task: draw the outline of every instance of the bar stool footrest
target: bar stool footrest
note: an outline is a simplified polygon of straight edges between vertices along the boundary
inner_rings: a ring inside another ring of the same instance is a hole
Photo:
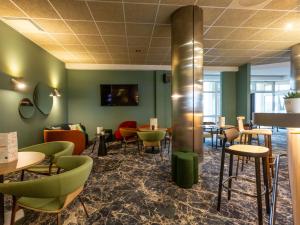
[[[222,185],[225,190],[230,191],[241,194],[251,197],[255,197],[256,199],[257,195],[257,194],[248,193],[243,191],[241,191],[238,189],[230,188],[228,187],[228,183],[229,181],[237,178],[237,176],[231,176],[227,178],[223,181]],[[239,177],[240,180],[243,180],[248,182],[255,183],[255,181],[247,178]],[[262,191],[261,196],[264,196],[266,192],[266,188],[264,185],[264,190]]]

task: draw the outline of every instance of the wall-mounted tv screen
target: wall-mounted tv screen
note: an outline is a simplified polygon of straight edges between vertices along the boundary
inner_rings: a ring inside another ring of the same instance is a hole
[[[136,84],[101,84],[100,86],[101,98],[101,105],[104,106],[136,106],[139,104],[138,85]]]

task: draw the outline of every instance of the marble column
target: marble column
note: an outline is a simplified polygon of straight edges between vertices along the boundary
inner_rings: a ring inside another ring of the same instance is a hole
[[[184,150],[193,151],[202,155],[202,130],[201,126],[203,114],[202,99],[203,75],[203,10],[197,6],[190,5],[190,6],[181,7],[172,14],[171,42],[172,60],[172,107],[173,151]]]
[[[297,44],[293,46],[291,48],[291,90],[300,92],[300,44]]]

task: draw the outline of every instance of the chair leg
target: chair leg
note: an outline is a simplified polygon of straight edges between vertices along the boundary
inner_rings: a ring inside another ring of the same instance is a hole
[[[264,184],[266,191],[265,196],[265,200],[266,210],[267,214],[270,214],[270,207],[269,196],[269,192],[268,175],[267,171],[269,168],[268,169],[268,164],[267,162],[268,158],[262,158],[263,175]]]
[[[126,154],[127,142],[125,140],[124,147],[124,154]]]
[[[17,201],[15,196],[13,196],[12,203],[12,207],[11,220],[10,225],[14,225],[15,223],[15,218],[17,210],[18,210],[18,206]]]
[[[93,153],[96,145],[97,140],[95,138],[95,141],[94,141],[91,153]]]
[[[236,178],[234,179],[237,179],[238,175],[239,166],[240,156],[238,156],[236,168]]]
[[[23,170],[22,169],[21,174],[20,180],[23,181],[24,179],[25,174],[25,170]]]
[[[262,205],[261,189],[261,185],[260,162],[260,158],[256,157],[255,158],[255,164],[256,178],[257,200],[258,220],[258,224],[261,225],[263,224]]]
[[[86,207],[82,199],[81,200],[81,196],[78,196],[80,202],[83,207],[85,213],[88,219],[89,215],[87,211]]]
[[[54,164],[50,163],[49,168],[48,174],[50,177],[52,170],[52,165]]]
[[[57,225],[61,225],[62,224],[61,221],[61,213],[57,213],[57,219],[56,217],[57,221]]]
[[[231,189],[230,191],[232,184],[232,179],[230,177],[232,176],[233,164],[233,154],[230,154],[230,159],[229,170],[229,174],[228,189],[228,200],[232,199],[231,198]]]
[[[163,161],[163,149],[161,145],[160,148],[159,146],[161,160]]]
[[[145,148],[142,144],[141,152],[142,160],[144,159],[144,154]]]
[[[225,151],[226,150],[222,149],[221,162],[220,171],[219,182],[218,195],[217,210],[220,211],[222,192],[223,180],[224,167],[225,155]]]
[[[241,172],[242,171],[244,170],[245,157],[243,155],[242,160]]]

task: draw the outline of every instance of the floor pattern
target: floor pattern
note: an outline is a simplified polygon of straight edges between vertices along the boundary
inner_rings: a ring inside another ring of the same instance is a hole
[[[96,153],[91,154],[91,149],[86,149],[85,154],[93,156],[94,162],[92,173],[82,196],[90,215],[87,219],[78,199],[72,203],[68,209],[63,212],[62,217],[65,225],[86,224],[96,225],[101,224],[113,225],[138,224],[148,225],[169,224],[203,224],[224,225],[234,224],[238,225],[249,224],[256,224],[257,214],[256,199],[234,194],[229,202],[224,191],[223,194],[221,212],[216,211],[217,192],[220,162],[220,149],[211,149],[209,141],[205,144],[204,159],[200,167],[200,182],[191,189],[181,189],[172,183],[170,173],[170,162],[165,154],[165,160],[161,161],[159,155],[146,154],[143,159],[133,150],[124,155],[117,145],[113,146],[108,155],[100,158],[96,157]],[[279,190],[277,206],[277,224],[293,225],[292,212],[287,169],[287,160],[283,159],[281,167],[279,182]],[[35,213],[25,210],[25,217],[17,224],[55,224],[55,216],[43,213]],[[274,133],[273,142],[274,154],[286,152],[286,133],[284,132]],[[254,177],[254,164],[250,161],[245,167],[244,171],[239,174],[243,176]],[[241,186],[244,190],[251,191],[255,185],[238,182],[236,185]],[[6,196],[6,206],[10,206],[10,199]],[[7,179],[16,179],[16,174]],[[264,210],[265,221],[267,225],[267,218]],[[225,175],[229,174],[226,166]],[[226,163],[228,166],[228,157]]]

